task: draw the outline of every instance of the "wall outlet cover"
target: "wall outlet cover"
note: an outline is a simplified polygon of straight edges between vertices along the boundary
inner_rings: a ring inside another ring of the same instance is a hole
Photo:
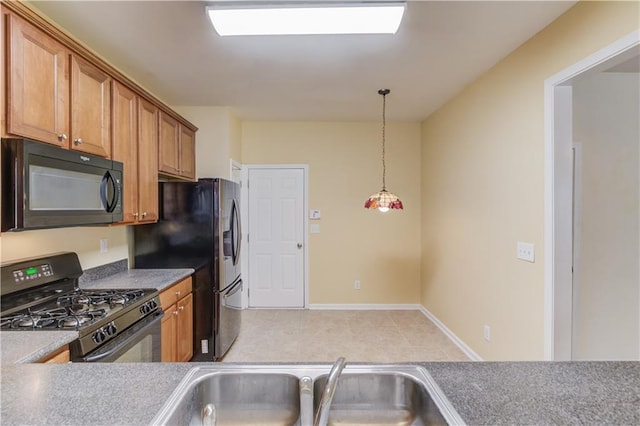
[[[535,259],[535,252],[534,245],[530,243],[518,242],[517,245],[517,258],[523,260],[534,263]]]

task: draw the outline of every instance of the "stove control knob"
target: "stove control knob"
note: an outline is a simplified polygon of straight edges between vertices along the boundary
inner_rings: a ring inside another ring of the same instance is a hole
[[[151,300],[149,303],[150,308],[152,309],[156,309],[158,306],[155,300]]]
[[[105,327],[104,330],[107,336],[112,336],[116,334],[117,330],[117,329],[114,323],[112,322]]]
[[[148,305],[148,303],[144,303],[140,308],[140,312],[145,315],[151,312],[151,308]]]
[[[101,329],[100,329],[94,333],[93,336],[93,341],[98,344],[103,342],[106,340],[107,336],[103,330]]]

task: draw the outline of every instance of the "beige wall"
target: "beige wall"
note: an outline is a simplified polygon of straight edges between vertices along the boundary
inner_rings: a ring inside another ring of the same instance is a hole
[[[241,123],[229,107],[193,106],[172,106],[174,110],[198,127],[198,131],[196,135],[196,177],[215,177],[230,178],[230,158],[241,162]]]
[[[387,185],[389,190],[397,194],[405,204],[405,210],[383,213],[363,209],[364,201],[381,187],[381,142],[380,123],[244,122],[243,126],[242,157],[244,164],[309,164],[309,209],[321,209],[321,234],[309,234],[309,300],[311,304],[419,304],[420,268],[420,123],[387,123]],[[361,280],[361,290],[354,290],[354,280]]]
[[[640,315],[639,304],[640,292],[639,213],[640,199],[639,168],[640,130],[638,120],[640,116],[640,78],[638,73],[600,73],[583,78],[573,83],[573,122],[574,140],[580,143],[582,153],[581,172],[576,178],[582,183],[581,206],[577,212],[580,226],[576,229],[578,261],[573,267],[577,274],[573,290],[573,336],[572,359],[605,360],[639,360]]]
[[[4,232],[0,237],[0,260],[4,262],[21,258],[39,256],[62,251],[73,251],[77,253],[83,270],[119,260],[128,258],[126,227],[122,226],[113,227],[81,227],[26,231],[18,232]],[[108,253],[100,253],[100,239],[107,239]]]
[[[545,79],[638,28],[638,2],[581,2],[499,63],[422,123],[422,304],[485,360],[543,359],[543,305],[544,149],[543,87]],[[533,242],[536,249],[536,263],[516,260],[516,241]],[[491,326],[491,342],[483,341],[483,324]]]

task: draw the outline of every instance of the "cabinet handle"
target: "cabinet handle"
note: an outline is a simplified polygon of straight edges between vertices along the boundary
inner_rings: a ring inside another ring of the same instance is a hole
[[[58,135],[58,139],[59,141],[63,141],[68,139],[68,136],[64,133]]]
[[[79,145],[83,143],[83,142],[82,138],[77,138],[74,140],[74,144],[77,145]]]
[[[181,293],[181,291],[176,291],[176,293],[175,293],[177,297],[180,297]]]
[[[184,306],[180,306],[178,309],[179,311],[183,311],[184,310]]]
[[[173,311],[172,314],[177,316],[178,315],[178,311]]]
[[[137,218],[139,215],[139,213],[137,212],[135,213],[133,213],[133,217]]]
[[[147,216],[147,212],[143,212],[142,215],[143,219],[144,218]]]

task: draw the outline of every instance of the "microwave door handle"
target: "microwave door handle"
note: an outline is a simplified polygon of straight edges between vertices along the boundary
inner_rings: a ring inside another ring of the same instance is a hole
[[[101,201],[104,207],[105,211],[109,211],[110,205],[109,207],[109,202],[107,198],[107,188],[109,176],[109,172],[107,171],[104,175],[101,182],[100,187],[100,195]]]
[[[106,212],[111,213],[114,211],[117,205],[117,202],[120,197],[120,190],[111,172],[107,171],[103,177],[100,188],[102,201],[105,207]],[[107,185],[110,183],[113,189],[113,196],[110,202],[107,198]]]

